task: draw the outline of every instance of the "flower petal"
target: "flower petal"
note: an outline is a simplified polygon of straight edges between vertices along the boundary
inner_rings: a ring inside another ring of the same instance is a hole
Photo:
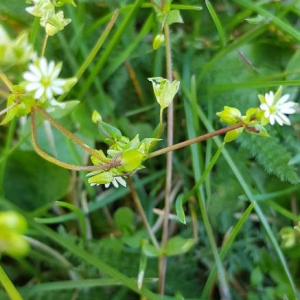
[[[291,125],[290,120],[283,114],[279,112],[278,115],[282,120],[284,124],[289,125]]]
[[[271,125],[274,125],[275,123],[275,119],[273,114],[269,114],[271,115],[268,117]]]
[[[34,98],[36,99],[40,99],[44,93],[45,91],[44,87],[43,86],[39,86],[41,87],[36,91]]]
[[[23,78],[27,81],[35,82],[39,81],[39,79],[34,73],[28,72],[24,72],[23,74]]]
[[[290,95],[288,94],[286,94],[280,98],[277,103],[278,105],[279,103],[279,105],[284,103],[289,99]]]
[[[42,77],[42,75],[40,71],[34,64],[30,64],[28,68],[29,68],[29,69],[37,78],[39,81]]]
[[[269,91],[271,92],[265,94],[265,96],[266,102],[268,106],[272,106],[274,101],[274,95],[273,91]]]
[[[37,90],[43,86],[39,83],[37,82],[33,82],[35,83],[30,83],[25,86],[25,90],[28,92],[30,92],[36,90]]]
[[[274,115],[274,117],[277,123],[281,126],[283,125],[283,121],[282,120],[278,115]]]
[[[41,73],[45,76],[49,75],[48,74],[47,72],[48,70],[48,66],[46,58],[42,57],[41,59],[40,57],[39,65]]]
[[[126,187],[126,181],[120,176],[119,176],[115,178],[122,186]]]

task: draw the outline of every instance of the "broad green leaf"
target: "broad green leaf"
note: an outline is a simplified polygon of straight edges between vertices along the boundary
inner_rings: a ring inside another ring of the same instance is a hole
[[[183,20],[180,14],[180,11],[178,10],[171,10],[168,14],[167,19],[166,21],[168,25],[171,25],[175,23],[183,23]]]
[[[191,238],[192,239],[185,239],[179,236],[175,236],[177,237],[170,238],[168,241],[164,250],[164,253],[168,256],[174,256],[183,254],[191,249],[194,244],[195,244],[195,240]]]
[[[127,235],[133,231],[134,215],[134,213],[130,208],[126,207],[120,207],[114,214],[114,220],[118,229],[124,234]]]
[[[66,195],[69,189],[69,184],[70,176],[69,171],[56,166],[46,161],[33,152],[29,151],[17,151],[8,159],[5,171],[4,183],[4,190],[5,194],[13,203],[26,210],[33,210],[59,199]]]
[[[77,100],[73,100],[64,102],[60,102],[53,100],[50,102],[51,106],[47,108],[47,111],[53,118],[58,119],[64,117],[72,112],[77,106],[77,105],[81,102]]]

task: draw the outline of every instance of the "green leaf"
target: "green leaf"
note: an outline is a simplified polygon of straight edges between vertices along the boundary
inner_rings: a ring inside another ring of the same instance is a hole
[[[174,23],[184,23],[179,10],[171,10],[168,14],[166,22],[169,26],[170,25]]]
[[[133,230],[134,217],[134,213],[130,208],[126,207],[121,207],[114,213],[114,217],[113,217],[117,227],[124,235],[131,233]]]
[[[154,246],[150,244],[147,244],[142,248],[144,253],[147,257],[158,257],[160,254],[159,250],[154,247]]]
[[[60,102],[53,100],[51,102],[51,106],[47,108],[47,111],[53,118],[58,119],[64,117],[72,112],[79,103],[80,105],[80,101],[78,100],[73,100],[65,102]]]
[[[168,256],[174,256],[183,254],[190,250],[195,243],[195,239],[185,239],[180,236],[176,236],[170,239],[169,239],[164,250],[164,253]]]
[[[101,132],[107,137],[114,139],[119,140],[121,139],[122,135],[121,131],[115,127],[101,120],[99,123],[99,127]]]
[[[178,194],[175,204],[176,212],[179,220],[181,223],[186,224],[186,220],[185,213],[183,207],[184,194],[180,194],[179,196]]]
[[[251,273],[250,281],[253,286],[258,286],[262,283],[263,277],[263,275],[259,267],[256,267]]]
[[[69,172],[46,161],[33,152],[29,151],[17,151],[8,159],[5,172],[4,183],[4,193],[13,203],[26,210],[33,210],[59,199],[68,193],[69,185]]]

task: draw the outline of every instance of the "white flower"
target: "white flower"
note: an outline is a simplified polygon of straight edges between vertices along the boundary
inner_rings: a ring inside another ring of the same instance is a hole
[[[65,90],[63,85],[66,85],[66,80],[57,78],[61,70],[61,64],[55,65],[54,61],[47,62],[47,60],[43,57],[33,63],[29,65],[29,71],[23,74],[23,78],[26,80],[25,89],[28,92],[34,92],[34,98],[39,100],[44,103],[47,99],[50,100],[52,99],[54,95],[58,95],[63,94]]]
[[[112,183],[116,189],[117,188],[119,187],[119,183],[120,184],[125,187],[126,187],[126,181],[120,176],[116,176],[112,181],[106,184],[105,185],[106,189],[107,188],[111,185],[109,184]]]
[[[291,125],[290,121],[286,115],[293,114],[296,112],[295,106],[297,106],[296,102],[288,101],[290,95],[288,94],[281,96],[282,90],[281,86],[275,94],[271,91],[265,94],[265,96],[259,95],[259,98],[261,102],[260,109],[264,111],[264,117],[268,119],[271,125],[274,125],[276,121],[281,126],[284,124]]]

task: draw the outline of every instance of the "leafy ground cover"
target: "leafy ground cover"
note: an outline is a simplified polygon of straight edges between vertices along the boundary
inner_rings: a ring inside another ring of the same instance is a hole
[[[300,1],[260,1],[238,0],[198,1],[88,0],[34,1],[0,0],[0,121],[0,256],[0,299],[60,299],[189,299],[244,299],[255,300],[300,299],[299,132],[300,48]],[[46,75],[42,56],[48,61],[49,74],[55,82],[50,92],[46,83],[28,87]],[[226,135],[212,134],[195,144],[188,140],[222,129]],[[185,142],[172,152],[169,145]],[[52,74],[61,67],[59,79]],[[63,11],[64,16],[51,13]],[[39,71],[33,71],[32,62]]]

